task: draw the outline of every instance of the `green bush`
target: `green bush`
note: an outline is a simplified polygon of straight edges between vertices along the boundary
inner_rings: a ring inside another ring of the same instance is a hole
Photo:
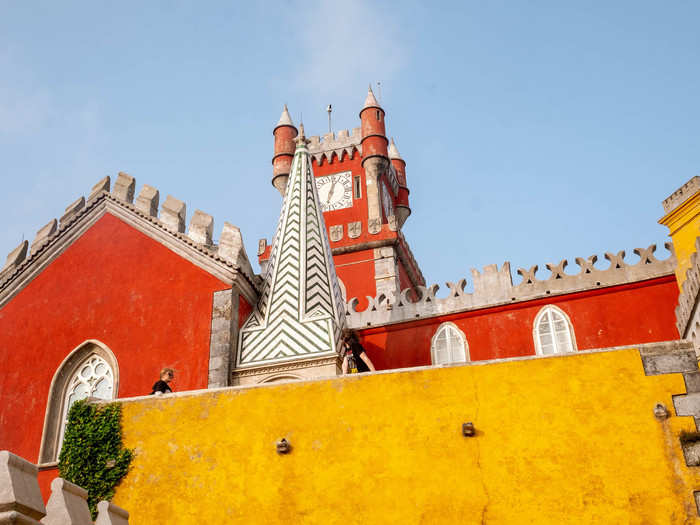
[[[59,458],[59,476],[88,490],[88,503],[94,520],[97,513],[96,504],[102,500],[111,500],[114,495],[114,489],[127,473],[133,457],[133,451],[123,447],[121,425],[121,406],[116,403],[100,405],[89,404],[85,399],[73,404],[69,411],[68,420],[63,443]]]

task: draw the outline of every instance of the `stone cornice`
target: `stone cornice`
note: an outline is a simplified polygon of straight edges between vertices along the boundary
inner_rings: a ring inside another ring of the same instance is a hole
[[[84,199],[80,199],[71,205],[61,221],[61,225],[49,235],[37,239],[32,247],[30,256],[4,269],[0,274],[0,308],[4,305],[106,213],[110,213],[229,285],[235,284],[252,304],[257,300],[257,286],[252,271],[246,271],[236,264],[217,255],[215,247],[196,242],[186,235],[172,229],[161,220],[138,209],[132,204],[106,191],[102,190],[92,194],[86,206]]]
[[[700,188],[700,176],[694,176],[687,182],[668,197],[662,202],[665,214],[669,214],[692,195],[696,194]]]
[[[317,367],[338,362],[340,358],[336,353],[332,355],[288,362],[260,366],[241,368],[237,368],[232,371],[233,377],[240,377],[267,374],[279,373],[308,368]]]
[[[520,268],[516,272],[523,277],[517,285],[513,284],[509,262],[504,263],[499,270],[498,265],[490,265],[481,270],[471,269],[474,292],[465,291],[467,279],[446,283],[449,293],[445,298],[436,297],[439,285],[419,286],[414,289],[406,289],[392,297],[388,297],[383,294],[377,297],[367,297],[368,307],[361,311],[357,310],[358,298],[350,298],[346,309],[349,327],[357,329],[409,321],[477,309],[502,305],[636,282],[672,275],[675,269],[676,261],[674,254],[663,260],[656,259],[654,255],[657,246],[651,245],[647,249],[634,249],[640,260],[632,264],[624,260],[625,252],[606,253],[605,257],[610,263],[608,268],[601,270],[594,266],[598,258],[595,254],[587,258],[576,258],[576,263],[581,269],[573,276],[564,271],[569,262],[565,259],[556,264],[546,264],[550,274],[547,279],[541,280],[536,276],[538,265],[533,266],[528,270]],[[413,293],[419,296],[416,300],[410,300]],[[670,251],[673,246],[668,242],[665,247]]]
[[[658,223],[669,228],[670,235],[672,235],[694,217],[700,209],[700,191],[688,198],[676,207],[674,208],[658,221]]]

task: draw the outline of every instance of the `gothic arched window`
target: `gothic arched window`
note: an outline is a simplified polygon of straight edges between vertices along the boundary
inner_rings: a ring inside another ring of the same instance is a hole
[[[68,411],[74,402],[90,397],[108,400],[113,399],[114,381],[114,374],[110,366],[103,358],[96,354],[92,354],[79,366],[77,371],[73,375],[69,382],[63,405],[63,412],[59,437],[59,443],[62,443],[68,418]]]
[[[572,352],[576,350],[575,338],[572,325],[567,315],[558,307],[551,305],[547,305],[540,310],[535,319],[533,333],[537,355],[550,355],[560,353]]]
[[[87,341],[71,352],[59,367],[52,381],[48,399],[39,458],[39,464],[50,463],[57,461],[63,439],[69,409],[74,402],[89,397],[104,399],[114,399],[118,390],[118,371],[116,359],[111,351],[101,343],[94,341]]]
[[[462,331],[457,328],[454,324],[449,322],[441,324],[431,341],[431,352],[432,364],[437,365],[465,362],[469,359],[468,347],[466,339]]]

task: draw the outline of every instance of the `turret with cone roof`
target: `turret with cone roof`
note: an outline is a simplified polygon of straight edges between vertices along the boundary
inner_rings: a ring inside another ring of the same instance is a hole
[[[368,219],[370,223],[382,224],[382,208],[379,190],[379,178],[388,168],[389,163],[388,152],[388,141],[385,128],[385,113],[376,99],[370,84],[363,108],[360,112],[361,125],[362,165],[365,171],[367,182],[367,195]]]
[[[405,170],[406,165],[397,148],[393,138],[392,137],[388,150],[388,154],[392,165],[396,172],[399,189],[396,206],[395,207],[395,213],[399,227],[402,227],[411,212],[409,204],[409,191],[407,185]]]
[[[388,159],[388,153],[387,149],[389,141],[386,136],[385,121],[385,113],[374,96],[371,86],[369,86],[368,93],[363,108],[360,113],[362,137],[363,159],[363,165],[365,160],[374,156],[379,156]]]
[[[273,169],[272,185],[283,195],[284,195],[295,150],[295,139],[298,133],[285,104],[279,121],[273,131],[274,139],[274,154],[272,159]]]

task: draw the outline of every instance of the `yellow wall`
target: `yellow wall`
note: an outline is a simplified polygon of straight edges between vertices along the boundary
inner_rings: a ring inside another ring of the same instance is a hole
[[[694,428],[691,418],[672,417],[660,423],[651,412],[658,401],[672,407],[671,395],[686,392],[681,374],[645,377],[638,350],[630,349],[390,373],[196,393],[178,397],[139,399],[123,403],[125,445],[137,448],[133,468],[117,491],[114,502],[131,512],[130,525],[262,523],[309,523],[330,524],[417,523],[655,524],[696,523],[697,515],[691,492],[700,486],[700,478],[685,465],[678,440],[679,430]],[[275,440],[285,436],[293,446],[292,454],[281,456],[275,452]],[[479,433],[475,438],[462,437],[461,424],[473,420]]]
[[[676,267],[676,275],[679,289],[682,289],[682,285],[686,277],[686,272],[690,266],[690,258],[697,250],[695,244],[697,239],[700,234],[700,193],[697,193],[662,218],[659,223],[669,228],[669,235],[671,236],[678,263]]]

